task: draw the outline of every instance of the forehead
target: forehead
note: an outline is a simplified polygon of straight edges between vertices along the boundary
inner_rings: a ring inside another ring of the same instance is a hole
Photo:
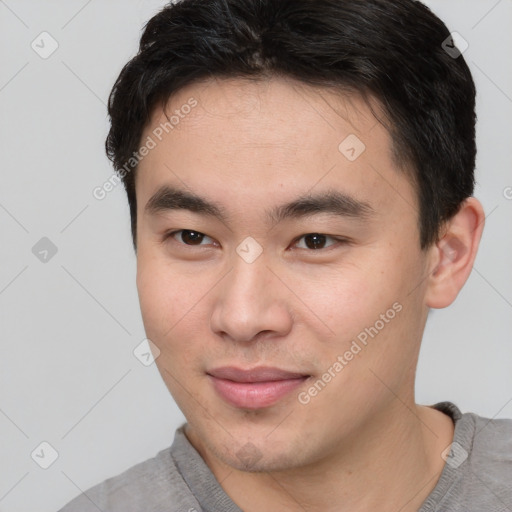
[[[226,79],[212,79],[183,88],[170,98],[165,110],[159,107],[155,109],[141,140],[142,144],[151,137],[155,146],[139,164],[136,179],[138,202],[144,204],[162,183],[189,187],[201,194],[232,201],[233,207],[247,208],[247,201],[265,203],[283,196],[293,197],[321,187],[340,190],[378,207],[388,205],[392,195],[400,196],[410,205],[416,201],[409,181],[394,161],[391,136],[374,116],[368,104],[358,95],[309,86],[291,79],[273,78],[268,80]],[[237,193],[230,195],[228,189]]]
[[[325,87],[313,87],[293,79],[282,77],[274,77],[265,79],[232,78],[228,79],[213,78],[188,86],[171,96],[164,111],[160,106],[154,109],[150,122],[146,128],[146,132],[164,125],[171,119],[172,129],[166,131],[177,134],[188,127],[207,140],[212,138],[214,128],[229,123],[231,130],[215,133],[217,139],[232,142],[231,136],[236,135],[236,144],[260,143],[285,149],[289,146],[320,149],[319,144],[328,152],[334,148],[325,145],[327,131],[335,141],[351,133],[364,137],[379,125],[373,136],[372,144],[380,143],[383,149],[391,149],[391,140],[388,133],[379,123],[364,100],[354,92],[344,92]],[[372,99],[372,107],[380,111],[378,103]],[[238,127],[243,128],[237,132],[233,131]],[[189,109],[190,104],[196,105]]]

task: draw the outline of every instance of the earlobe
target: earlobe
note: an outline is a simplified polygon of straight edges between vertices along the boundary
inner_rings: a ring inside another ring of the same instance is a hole
[[[431,258],[432,264],[425,296],[426,306],[433,308],[443,308],[449,306],[455,299],[470,275],[477,252],[484,225],[485,215],[481,204],[476,198],[472,197],[464,201],[456,215],[446,223],[442,236],[431,249]]]

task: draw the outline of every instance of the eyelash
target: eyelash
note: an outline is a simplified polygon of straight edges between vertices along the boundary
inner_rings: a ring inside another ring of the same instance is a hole
[[[346,245],[350,242],[349,239],[341,237],[337,237],[322,233],[314,232],[306,233],[294,239],[293,244],[294,245],[299,241],[305,237],[309,235],[319,235],[335,241],[336,243],[330,245],[324,248],[316,249],[302,248],[298,248],[301,250],[305,250],[312,253],[315,252],[327,251],[328,250],[336,247],[341,244],[342,245]],[[189,229],[181,229],[169,232],[165,234],[163,240],[164,242],[171,238],[175,235],[179,233],[187,232],[191,232],[202,235],[207,238],[211,238],[205,234],[201,232]],[[180,242],[173,240],[176,244],[188,247],[205,247],[201,244],[195,245],[191,245]]]

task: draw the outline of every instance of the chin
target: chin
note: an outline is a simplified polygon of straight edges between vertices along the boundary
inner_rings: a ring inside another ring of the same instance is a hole
[[[264,442],[259,446],[251,442],[242,443],[240,448],[233,452],[231,446],[229,451],[218,450],[215,454],[223,463],[237,470],[251,473],[276,472],[288,470],[298,466],[299,462],[297,458],[288,453],[272,451]]]
[[[223,463],[236,470],[247,472],[272,472],[289,470],[304,463],[305,454],[304,449],[304,443],[288,434],[285,429],[277,435],[268,436],[272,429],[253,429],[246,431],[233,432],[232,435],[222,435],[222,438],[203,437],[204,447]]]

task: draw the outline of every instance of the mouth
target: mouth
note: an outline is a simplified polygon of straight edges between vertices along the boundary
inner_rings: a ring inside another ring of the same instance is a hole
[[[206,372],[216,392],[223,400],[236,407],[253,410],[265,408],[275,404],[303,384],[311,375],[283,370],[278,368],[266,367],[261,367],[245,370],[234,367],[223,367]]]

